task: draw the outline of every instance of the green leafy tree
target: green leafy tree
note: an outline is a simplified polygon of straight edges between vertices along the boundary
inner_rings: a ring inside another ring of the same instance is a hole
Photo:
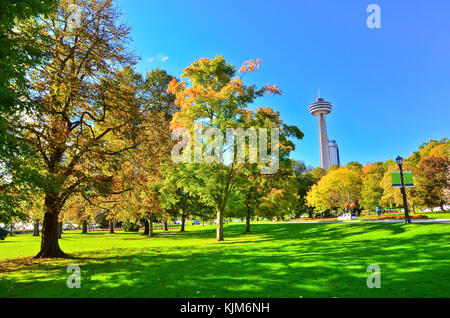
[[[20,32],[20,25],[33,17],[51,13],[55,8],[57,0],[30,0],[26,1],[0,1],[0,114],[14,113],[18,108],[29,107],[34,107],[22,99],[20,99],[20,90],[26,86],[25,74],[28,68],[38,64],[45,54],[45,53],[37,43],[37,34],[27,34],[27,36]],[[0,120],[5,120],[1,115]],[[0,127],[5,128],[2,124]]]
[[[381,186],[382,176],[375,174],[370,174],[364,179],[361,194],[361,203],[364,208],[374,211],[376,207],[380,205],[380,202],[383,195],[383,189]]]
[[[311,175],[313,178],[315,183],[319,182],[322,177],[326,175],[326,170],[320,167],[317,167],[311,170]]]
[[[295,176],[297,180],[299,201],[298,205],[298,209],[296,213],[295,217],[299,217],[304,214],[308,214],[309,218],[313,216],[313,208],[307,205],[307,201],[306,199],[308,191],[310,190],[316,180],[311,172],[311,168],[306,167],[306,165],[302,162],[293,161],[293,167]]]
[[[9,124],[8,117],[19,111],[36,109],[36,105],[22,98],[20,92],[26,88],[26,72],[28,68],[38,64],[45,54],[37,43],[37,34],[25,34],[19,30],[21,25],[33,17],[52,12],[55,8],[57,0],[30,0],[28,1],[0,1],[0,8],[0,203],[0,222],[9,223],[13,221],[26,220],[28,215],[23,207],[34,201],[26,202],[32,196],[39,191],[34,185],[37,175],[29,172],[33,170],[31,164],[35,152],[13,136],[8,129]],[[21,169],[17,169],[18,158],[28,158],[26,169],[23,164]]]
[[[181,128],[189,129],[192,136],[196,128],[195,123],[202,123],[202,131],[208,128],[213,128],[224,136],[228,128],[239,128],[241,124],[246,122],[247,118],[252,113],[245,108],[264,94],[280,94],[278,87],[269,85],[260,88],[244,85],[243,80],[244,75],[259,69],[259,60],[246,61],[237,73],[233,65],[227,64],[223,57],[219,56],[211,60],[203,58],[195,62],[184,70],[182,78],[187,78],[189,82],[178,82],[174,80],[169,86],[169,91],[176,95],[175,103],[181,110],[174,114],[171,125],[172,129]],[[179,165],[181,186],[188,193],[201,198],[206,205],[215,207],[217,215],[217,227],[216,240],[223,241],[223,221],[226,211],[227,202],[231,194],[245,182],[244,171],[246,164],[236,160],[236,151],[228,164],[214,162],[205,164],[204,157],[201,158],[202,163],[183,163]],[[210,139],[202,144],[203,149],[209,149]],[[266,111],[275,114],[271,109],[260,109],[261,114]],[[292,131],[291,127],[284,125],[285,131]],[[220,158],[224,153],[216,153]]]
[[[366,209],[373,210],[380,205],[380,202],[383,195],[383,189],[381,183],[385,170],[382,162],[378,162],[365,165],[362,169],[362,175],[363,185],[361,193],[361,202],[362,206]]]
[[[362,168],[363,168],[361,164],[357,162],[349,162],[346,167],[348,167],[350,169],[354,170],[358,172],[362,172]]]
[[[298,186],[297,181],[291,169],[289,168],[282,169],[276,174],[267,176],[265,182],[261,183],[261,187],[263,187],[264,196],[259,200],[256,211],[257,215],[269,218],[275,217],[282,220],[289,215],[295,215],[298,209],[299,200],[298,191]]]
[[[175,79],[175,77],[167,73],[167,71],[156,68],[147,74],[145,80],[142,84],[142,93],[143,107],[157,113],[162,113],[166,121],[170,122],[174,113],[180,110],[175,104],[175,95],[167,92],[168,87],[170,82]]]
[[[256,163],[247,163],[242,171],[242,175],[245,180],[237,191],[242,194],[246,223],[246,233],[250,232],[250,221],[257,213],[266,217],[284,217],[284,215],[292,211],[293,206],[297,207],[298,203],[297,190],[297,184],[292,167],[292,162],[289,158],[290,152],[295,149],[295,146],[289,138],[295,138],[299,139],[303,138],[303,134],[296,126],[288,126],[283,123],[279,117],[279,113],[269,108],[259,108],[254,111],[244,110],[244,115],[240,122],[240,127],[258,129],[256,128],[276,127],[280,131],[279,135],[278,146],[281,150],[279,154],[279,168],[277,172],[273,174],[262,174],[260,169],[263,164],[260,157]],[[248,149],[252,146],[247,142]],[[268,147],[272,147],[270,141]]]

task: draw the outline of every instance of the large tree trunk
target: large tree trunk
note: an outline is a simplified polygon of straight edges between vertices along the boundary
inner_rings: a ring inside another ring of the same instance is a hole
[[[185,217],[182,213],[181,218],[181,225],[180,232],[185,232]]]
[[[114,220],[110,219],[109,222],[109,232],[110,234],[114,234],[115,233],[114,230]]]
[[[251,218],[249,213],[247,213],[246,218],[246,231],[244,232],[249,233],[250,233],[250,222]]]
[[[82,223],[82,234],[86,234],[88,233],[87,226],[87,220],[83,220]]]
[[[168,222],[166,219],[164,222],[164,231],[168,231]]]
[[[46,209],[44,215],[41,243],[41,251],[33,258],[62,258],[67,256],[60,248],[58,241],[58,236],[60,232],[60,229],[58,221],[59,212],[59,202],[54,197],[50,195],[46,195],[45,199],[45,203]]]
[[[38,237],[40,236],[39,229],[39,223],[37,220],[34,224],[33,236]]]
[[[148,237],[152,237],[154,236],[153,225],[153,218],[148,218],[148,224],[149,228]]]
[[[63,223],[62,221],[58,223],[59,230],[58,233],[58,239],[61,239],[62,238],[63,228]]]
[[[144,226],[144,233],[142,234],[147,235],[149,235],[149,227],[150,229],[149,222],[146,220],[145,219]]]
[[[216,236],[216,240],[218,241],[222,241],[224,240],[223,231],[223,222],[224,218],[223,215],[224,215],[222,207],[218,207],[217,210],[217,215]]]

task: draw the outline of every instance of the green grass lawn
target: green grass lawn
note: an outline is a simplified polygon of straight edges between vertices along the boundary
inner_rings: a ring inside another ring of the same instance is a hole
[[[60,244],[64,251],[74,256],[74,259],[54,260],[32,260],[26,258],[38,253],[39,239],[27,234],[17,235],[0,242],[0,297],[295,297],[450,297],[450,228],[448,224],[416,224],[406,225],[394,223],[294,224],[252,225],[252,234],[244,234],[244,225],[229,225],[225,227],[225,242],[215,242],[215,228],[210,226],[187,226],[187,233],[157,231],[157,237],[149,239],[141,234],[119,232],[113,235],[105,233],[92,233],[85,235],[75,232],[64,234]],[[81,289],[66,288],[66,267],[71,264],[78,264],[81,268]],[[381,289],[369,289],[366,285],[368,264],[378,264],[381,268]]]

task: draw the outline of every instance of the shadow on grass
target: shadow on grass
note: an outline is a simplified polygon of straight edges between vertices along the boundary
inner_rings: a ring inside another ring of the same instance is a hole
[[[69,260],[32,262],[14,275],[5,276],[0,282],[0,297],[129,297],[333,297],[449,297],[449,263],[448,259],[449,235],[429,234],[402,235],[409,229],[401,224],[350,224],[343,226],[318,224],[253,225],[251,236],[242,236],[244,226],[235,225],[226,227],[225,237],[226,241],[210,245],[150,246],[143,248],[97,251]],[[183,232],[160,232],[157,236],[172,240],[192,239],[199,240],[214,237],[215,229],[204,229],[200,231]],[[82,286],[80,290],[66,288],[67,266],[73,263],[79,264],[81,268]],[[382,289],[367,289],[366,280],[369,275],[366,270],[371,263],[381,266]],[[375,239],[362,236],[372,232],[379,236]],[[5,263],[0,270],[5,273]]]

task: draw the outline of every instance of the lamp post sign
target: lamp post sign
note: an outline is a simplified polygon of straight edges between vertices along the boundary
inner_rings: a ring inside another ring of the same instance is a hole
[[[392,186],[395,187],[401,188],[402,187],[401,176],[401,172],[399,171],[393,171],[392,173],[391,171],[392,182]],[[404,182],[404,186],[407,187],[414,187],[412,171],[405,171],[403,172]]]
[[[412,172],[408,171],[404,172],[402,167],[403,165],[403,159],[399,155],[396,160],[400,170],[399,172],[391,172],[393,187],[400,187],[403,199],[404,207],[405,219],[404,224],[410,224],[411,222],[410,217],[409,219],[409,214],[406,195],[406,187],[414,187],[413,181]]]

